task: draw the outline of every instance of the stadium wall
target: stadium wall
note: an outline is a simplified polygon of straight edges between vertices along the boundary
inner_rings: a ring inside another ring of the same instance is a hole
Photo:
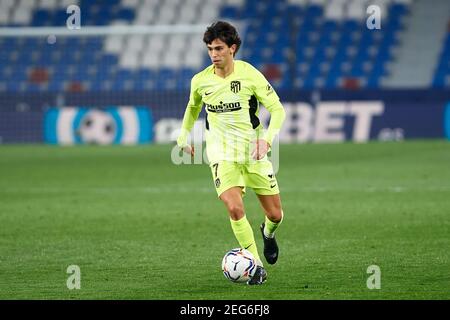
[[[280,142],[335,142],[348,141],[363,142],[371,140],[436,139],[450,138],[450,90],[344,90],[278,91],[287,113],[286,121],[280,136]],[[110,114],[117,126],[121,127],[121,136],[135,134],[136,139],[127,139],[116,135],[110,142],[120,144],[126,140],[127,144],[144,143],[170,143],[173,138],[173,131],[179,128],[189,93],[184,91],[140,92],[100,92],[46,93],[0,94],[0,143],[58,143],[58,139],[47,131],[52,127],[51,121],[57,121],[54,113],[49,112],[55,108],[75,108],[82,111],[97,109]],[[128,125],[134,133],[125,133],[124,124],[129,123],[128,116],[121,117],[121,111],[125,108],[136,110],[136,114],[140,114],[140,119],[132,123],[145,123],[145,130]],[[270,115],[262,110],[260,117],[263,123],[268,123]],[[83,143],[82,139],[75,137],[72,143]],[[74,134],[78,132],[77,126],[71,123]],[[142,108],[149,110],[142,114]],[[143,116],[149,118],[143,122]],[[199,117],[204,117],[204,110]]]

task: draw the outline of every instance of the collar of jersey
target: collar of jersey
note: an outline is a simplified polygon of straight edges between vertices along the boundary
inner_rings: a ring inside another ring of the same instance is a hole
[[[233,72],[226,77],[225,78],[218,76],[215,72],[215,67],[213,64],[212,72],[214,76],[224,81],[228,80],[230,78],[234,75],[236,71],[237,65],[235,60],[233,60],[234,68],[233,67]]]

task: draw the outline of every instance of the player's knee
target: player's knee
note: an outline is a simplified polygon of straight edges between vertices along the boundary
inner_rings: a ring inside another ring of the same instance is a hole
[[[231,218],[232,219],[236,221],[239,220],[244,217],[244,210],[242,206],[233,204],[228,204],[227,207],[229,214]]]
[[[275,223],[279,223],[282,220],[283,216],[283,212],[281,208],[282,207],[275,207],[267,213],[267,216],[269,220]]]

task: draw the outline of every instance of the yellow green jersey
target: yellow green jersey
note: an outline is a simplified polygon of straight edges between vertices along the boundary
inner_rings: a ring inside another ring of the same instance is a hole
[[[195,75],[192,79],[191,84],[190,98],[184,115],[181,133],[177,140],[178,146],[183,147],[187,145],[187,137],[204,104],[206,115],[206,127],[205,134],[208,160],[212,163],[221,160],[245,163],[251,160],[250,154],[254,147],[251,143],[257,139],[264,139],[271,145],[274,137],[279,131],[284,120],[285,114],[277,94],[261,72],[248,63],[240,60],[234,60],[234,71],[224,79],[215,73],[215,66],[211,65]],[[259,103],[262,103],[271,114],[271,118],[268,130],[264,129],[258,117],[259,109]]]

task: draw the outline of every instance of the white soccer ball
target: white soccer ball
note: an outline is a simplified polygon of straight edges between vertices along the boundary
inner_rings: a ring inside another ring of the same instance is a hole
[[[78,129],[78,133],[83,143],[90,144],[96,144],[103,145],[112,144],[114,140],[116,133],[116,125],[115,121],[112,116],[108,113],[103,111],[94,109],[86,113],[81,121],[80,126]]]
[[[251,278],[254,274],[256,270],[256,261],[252,253],[245,249],[240,248],[236,248],[227,252],[223,258],[222,263],[222,269],[224,276],[228,279],[233,282],[245,282]]]

